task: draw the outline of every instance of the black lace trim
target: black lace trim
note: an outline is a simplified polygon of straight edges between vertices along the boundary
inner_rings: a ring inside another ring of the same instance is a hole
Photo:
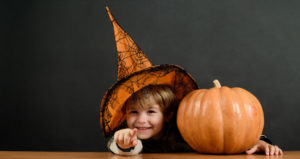
[[[132,73],[132,74],[120,80],[116,83],[106,92],[105,97],[102,102],[100,112],[102,120],[101,126],[104,133],[104,136],[109,136],[113,132],[118,129],[123,125],[124,127],[124,124],[120,123],[120,127],[116,128],[113,131],[109,126],[110,120],[112,116],[108,110],[108,106],[107,108],[108,102],[112,107],[116,104],[120,104],[118,100],[117,93],[115,92],[121,85],[125,86],[129,94],[133,94],[134,92],[134,84],[139,85],[144,85],[145,87],[145,82],[151,77],[155,77],[158,83],[159,79],[165,76],[170,73],[175,71],[174,83],[175,84],[171,86],[175,92],[175,95],[177,92],[175,91],[179,90],[183,92],[182,97],[191,91],[199,88],[197,84],[190,74],[188,73],[182,68],[176,65],[164,64],[163,65],[155,66],[150,67],[140,71]],[[131,80],[131,77],[136,76],[141,74],[144,73],[144,75],[138,79],[129,83],[129,85],[124,85],[124,83]],[[105,127],[109,128],[110,132],[105,132]],[[187,77],[189,81],[190,82],[184,81]],[[158,71],[163,71],[159,73],[158,72]],[[156,83],[152,83],[150,84],[154,84]]]

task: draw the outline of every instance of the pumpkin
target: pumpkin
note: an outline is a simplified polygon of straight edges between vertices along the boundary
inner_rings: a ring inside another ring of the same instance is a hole
[[[218,80],[214,80],[215,88],[205,89],[198,89],[191,92],[183,98],[179,105],[177,115],[177,126],[184,140],[195,150],[201,153],[216,154],[230,154],[241,153],[254,146],[258,142],[264,126],[264,114],[259,100],[252,94],[244,89],[236,87],[234,88],[230,88],[225,86],[221,86]]]

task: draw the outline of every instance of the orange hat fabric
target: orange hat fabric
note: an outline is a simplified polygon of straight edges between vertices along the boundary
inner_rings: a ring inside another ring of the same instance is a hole
[[[102,99],[100,114],[100,121],[103,133],[105,137],[112,135],[115,131],[119,129],[125,120],[125,115],[122,108],[127,100],[132,94],[149,85],[161,85],[159,84],[169,85],[173,90],[179,100],[180,100],[188,93],[193,90],[198,89],[198,86],[193,78],[182,68],[176,65],[165,64],[153,66],[150,61],[143,52],[132,39],[120,26],[110,12],[107,6],[106,9],[113,26],[118,56],[118,78],[116,83],[110,88],[107,91]]]

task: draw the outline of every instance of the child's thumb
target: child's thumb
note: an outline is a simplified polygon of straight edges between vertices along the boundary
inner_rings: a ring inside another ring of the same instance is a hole
[[[250,149],[245,152],[248,154],[252,154],[256,152],[257,148],[257,146],[255,146]]]

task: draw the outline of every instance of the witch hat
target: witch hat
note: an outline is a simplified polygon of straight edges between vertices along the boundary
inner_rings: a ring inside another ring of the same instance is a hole
[[[112,23],[114,32],[118,56],[118,78],[116,83],[110,88],[106,92],[103,98],[102,98],[100,114],[100,121],[103,133],[105,137],[112,135],[117,130],[122,126],[125,119],[125,115],[122,109],[125,103],[131,96],[133,94],[139,90],[149,85],[169,85],[173,90],[178,99],[180,100],[188,93],[193,90],[198,89],[198,86],[193,78],[182,68],[180,66],[168,64],[158,65],[153,66],[150,61],[143,52],[127,33],[123,30],[112,15],[108,7],[106,7],[107,12]]]
[[[107,12],[112,23],[114,30],[115,39],[117,48],[118,58],[118,80],[122,79],[131,74],[134,72],[139,71],[145,68],[152,66],[152,64],[143,52],[132,39],[120,26],[116,21],[112,15],[108,7],[106,7]]]

